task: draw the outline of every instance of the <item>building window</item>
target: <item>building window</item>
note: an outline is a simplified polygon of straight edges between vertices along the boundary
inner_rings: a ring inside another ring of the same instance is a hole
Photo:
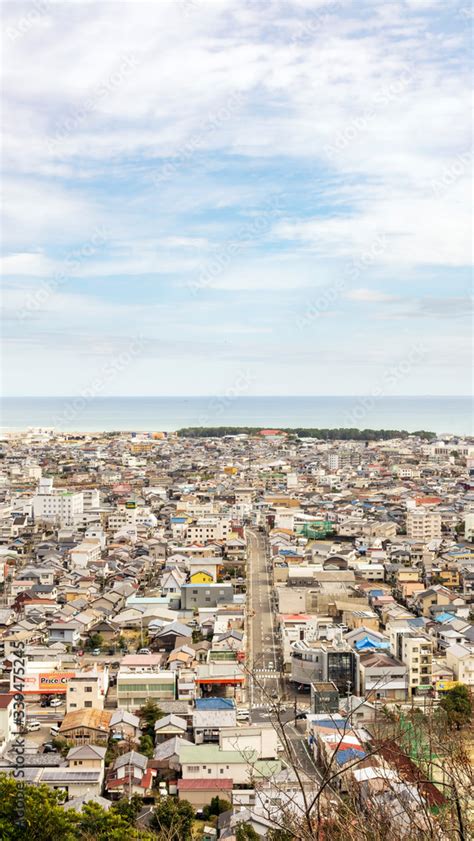
[[[86,686],[84,690],[84,691],[88,693],[92,692],[92,687],[90,686]]]

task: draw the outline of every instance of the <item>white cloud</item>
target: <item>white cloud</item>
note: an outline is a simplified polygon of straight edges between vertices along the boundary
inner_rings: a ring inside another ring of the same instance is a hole
[[[54,265],[52,261],[39,252],[19,252],[0,257],[0,272],[2,276],[10,275],[43,276],[51,274]]]
[[[365,288],[360,288],[349,291],[345,297],[354,301],[366,303],[376,303],[397,300],[395,296],[390,295],[377,290]]]

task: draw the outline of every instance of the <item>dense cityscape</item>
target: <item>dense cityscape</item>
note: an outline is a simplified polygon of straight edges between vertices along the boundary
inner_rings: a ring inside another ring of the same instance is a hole
[[[172,433],[63,433],[33,427],[26,432],[2,434],[0,458],[0,646],[1,668],[0,721],[0,816],[7,820],[13,788],[22,785],[25,811],[43,809],[55,828],[48,837],[94,837],[186,839],[429,838],[468,837],[472,826],[472,765],[471,693],[474,686],[474,441],[414,434],[379,441],[330,440],[273,429],[201,438]]]

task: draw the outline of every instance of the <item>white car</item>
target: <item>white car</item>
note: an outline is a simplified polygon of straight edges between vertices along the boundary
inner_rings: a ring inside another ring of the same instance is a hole
[[[55,698],[51,700],[50,705],[52,707],[56,707],[60,706],[63,702],[63,699],[57,698]]]
[[[245,709],[238,709],[236,713],[236,720],[248,720],[250,719],[250,715],[249,710]]]
[[[39,730],[41,726],[41,722],[37,720],[31,720],[26,722],[26,728],[28,732],[38,731]]]

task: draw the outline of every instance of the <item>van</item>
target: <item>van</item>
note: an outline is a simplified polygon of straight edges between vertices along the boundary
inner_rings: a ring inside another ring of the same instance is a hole
[[[236,714],[236,720],[238,721],[245,720],[249,720],[250,718],[250,713],[248,709],[237,709]]]
[[[38,731],[39,730],[41,726],[41,722],[37,720],[30,720],[32,721],[27,721],[26,726],[27,731],[30,732]]]
[[[57,737],[59,733],[60,728],[59,725],[52,725],[50,729],[50,733],[53,737]]]

